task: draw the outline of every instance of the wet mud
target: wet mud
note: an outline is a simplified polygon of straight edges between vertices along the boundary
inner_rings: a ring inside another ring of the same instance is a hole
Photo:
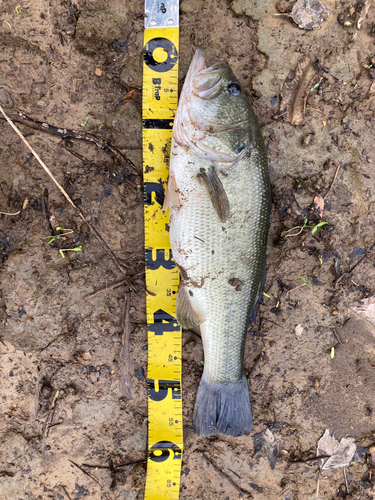
[[[21,113],[59,128],[97,135],[115,146],[134,164],[136,172],[91,142],[60,138],[19,124],[20,129],[88,220],[84,223],[6,122],[0,119],[0,397],[0,499],[143,499],[146,469],[147,413],[147,347],[144,274],[141,100],[142,72],[143,2],[115,0],[92,2],[26,0],[21,6],[9,1],[0,6],[0,104],[8,114]],[[327,428],[356,439],[357,451],[344,477],[343,468],[319,475],[319,498],[372,499],[375,495],[374,483],[375,467],[370,451],[375,442],[375,328],[354,313],[349,304],[375,295],[374,246],[375,199],[374,154],[375,74],[375,13],[373,5],[360,22],[365,3],[323,1],[331,14],[314,30],[301,29],[287,15],[293,2],[235,0],[181,1],[180,88],[196,47],[205,46],[209,63],[226,58],[247,93],[259,120],[268,152],[273,198],[272,221],[268,243],[266,295],[247,337],[245,359],[255,426],[250,436],[198,438],[192,431],[194,400],[203,368],[203,350],[199,337],[183,332],[184,450],[180,499],[238,499],[243,498],[297,500],[317,498],[318,463],[302,461],[315,456],[317,442]],[[133,399],[123,397],[120,389],[123,304],[128,283],[96,293],[125,277],[92,233],[88,224],[97,230],[132,279],[130,315]],[[273,470],[264,452],[254,457],[254,435],[270,429],[278,441],[278,459]],[[285,98],[285,81],[299,73],[295,70],[303,57],[309,57],[312,77],[302,79],[305,90]],[[325,199],[323,213],[313,206],[317,196]],[[302,110],[295,125],[291,123],[295,110]]]

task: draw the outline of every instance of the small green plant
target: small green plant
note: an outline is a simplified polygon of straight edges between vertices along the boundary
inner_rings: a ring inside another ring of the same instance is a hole
[[[333,359],[335,354],[335,349],[336,348],[332,347],[330,352],[330,356],[332,360]]]
[[[314,225],[307,225],[308,219],[306,218],[305,217],[303,225],[296,226],[288,230],[284,231],[284,235],[286,235],[286,237],[290,237],[297,236],[302,233],[303,229],[308,228],[312,228],[312,232],[311,230],[312,235],[314,235],[318,228],[324,225],[328,224],[329,223],[323,221],[318,223]],[[297,233],[291,234],[287,234],[296,229],[300,229]]]
[[[65,256],[64,252],[74,251],[75,252],[82,252],[82,247],[81,245],[72,249],[60,249],[59,251],[63,258],[65,258]]]
[[[263,295],[268,298],[272,298],[265,292],[263,292]]]
[[[86,117],[84,121],[85,122],[80,125],[83,127],[85,127],[89,119],[89,117]]]
[[[56,227],[55,230],[58,231],[67,231],[59,235],[53,235],[42,238],[45,239],[49,239],[49,241],[43,242],[48,245],[66,235],[73,233],[73,230],[69,229],[65,229],[61,227]]]
[[[297,276],[297,278],[300,278],[303,282],[304,283],[296,288],[301,288],[303,286],[308,286],[310,289],[310,293],[313,293],[312,285],[309,284],[311,283],[307,283],[306,279],[302,276]],[[296,290],[295,287],[294,290]]]

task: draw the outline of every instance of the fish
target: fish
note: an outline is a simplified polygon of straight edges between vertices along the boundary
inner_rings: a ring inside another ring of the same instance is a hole
[[[193,58],[184,83],[174,121],[170,157],[170,169],[163,210],[169,209],[169,233],[173,258],[179,269],[181,279],[176,299],[176,319],[182,328],[188,329],[199,325],[204,349],[204,368],[196,398],[193,420],[195,433],[205,437],[219,433],[234,436],[244,435],[252,430],[252,415],[248,385],[244,367],[244,351],[247,329],[254,319],[264,288],[266,272],[266,250],[271,208],[271,193],[267,157],[262,134],[255,115],[242,87],[227,62],[219,62],[207,67],[204,49],[199,48]]]

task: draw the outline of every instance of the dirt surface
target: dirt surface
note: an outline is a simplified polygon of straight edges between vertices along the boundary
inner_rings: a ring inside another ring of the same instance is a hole
[[[1,352],[0,405],[0,499],[142,499],[144,490],[147,428],[147,340],[145,320],[141,130],[141,56],[143,33],[143,3],[139,1],[101,0],[89,2],[26,0],[19,4],[11,0],[0,5],[0,104],[10,113],[22,112],[42,122],[62,128],[97,134],[117,147],[133,162],[139,175],[92,143],[66,140],[19,125],[28,140],[126,268],[127,274],[134,277],[131,298],[131,355],[134,361],[134,398],[128,401],[120,392],[121,317],[125,293],[124,286],[90,297],[92,293],[125,277],[5,121],[0,120],[0,211],[19,215],[0,215],[1,282],[0,287]],[[206,47],[209,62],[227,58],[250,98],[261,125],[268,151],[273,192],[273,211],[268,250],[267,294],[247,338],[245,358],[255,425],[250,436],[199,438],[192,431],[193,405],[202,370],[203,351],[199,339],[186,331],[183,335],[183,393],[185,436],[180,499],[234,499],[240,498],[297,500],[317,498],[318,470],[317,462],[299,462],[315,455],[317,442],[326,428],[356,438],[357,452],[344,477],[343,468],[320,475],[319,498],[373,499],[375,467],[368,449],[375,444],[375,356],[374,327],[354,314],[348,305],[375,294],[375,280],[373,252],[375,215],[374,138],[375,98],[375,10],[372,4],[366,18],[359,21],[366,2],[324,1],[331,13],[315,30],[299,29],[287,15],[293,2],[236,0],[226,1],[183,0],[181,4],[180,87],[196,47]],[[310,56],[314,78],[299,91],[307,105],[298,126],[291,125],[288,114],[280,113],[280,94],[285,81],[303,56]],[[278,461],[273,471],[263,451],[259,459],[254,456],[253,436],[269,427],[278,441]],[[46,245],[57,226],[74,232]],[[326,198],[322,219],[312,205],[317,194]],[[313,235],[312,228],[283,232],[305,222],[310,226],[327,221]],[[82,252],[66,251],[63,259],[59,250],[82,247]]]

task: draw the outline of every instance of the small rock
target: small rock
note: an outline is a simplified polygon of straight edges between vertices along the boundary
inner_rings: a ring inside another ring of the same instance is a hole
[[[82,354],[82,358],[86,361],[90,360],[92,357],[90,353],[91,352],[86,352]]]
[[[92,382],[92,383],[96,384],[99,378],[99,372],[95,372],[90,374],[90,378]]]
[[[98,77],[102,76],[102,72],[103,73],[101,69],[98,67],[95,69],[95,75],[99,76]]]
[[[2,107],[10,109],[14,107],[14,103],[12,98],[8,91],[4,88],[0,88],[0,103]]]

